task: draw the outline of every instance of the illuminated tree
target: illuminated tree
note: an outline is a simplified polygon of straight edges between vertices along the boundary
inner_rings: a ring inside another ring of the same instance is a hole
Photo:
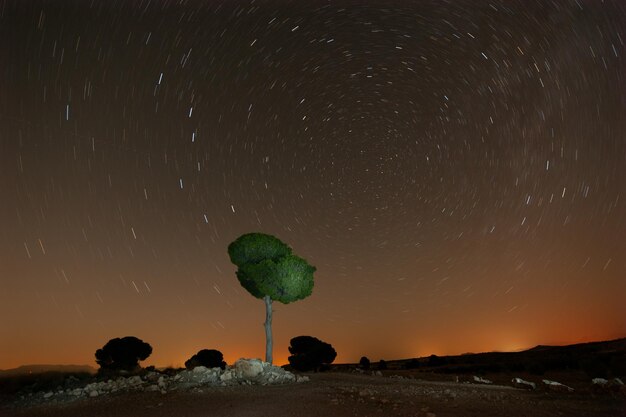
[[[232,263],[238,267],[236,275],[241,285],[253,296],[264,300],[266,311],[266,319],[264,324],[266,337],[266,362],[272,363],[272,349],[273,345],[271,323],[272,325],[272,301],[278,301],[285,304],[308,297],[312,293],[313,285],[313,274],[316,268],[308,264],[306,260],[292,254],[291,248],[274,236],[260,233],[249,233],[241,236],[228,246],[228,252]]]

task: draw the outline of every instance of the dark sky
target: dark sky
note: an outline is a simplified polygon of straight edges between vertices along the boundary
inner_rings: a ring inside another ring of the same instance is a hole
[[[275,360],[285,363],[289,338],[307,333],[334,344],[340,361],[355,361],[364,354],[373,360],[490,350],[513,350],[535,346],[626,336],[626,47],[626,4],[622,1],[331,1],[0,1],[0,369],[27,363],[93,363],[93,352],[113,337],[134,335],[150,343],[155,351],[145,364],[179,365],[201,348],[219,348],[228,360],[264,356],[264,305],[239,286],[225,248],[242,233],[256,231],[274,234],[317,267],[312,297],[289,305],[274,305]]]

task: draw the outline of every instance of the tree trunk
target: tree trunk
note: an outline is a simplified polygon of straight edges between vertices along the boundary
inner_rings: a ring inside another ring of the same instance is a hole
[[[263,298],[265,303],[266,309],[266,319],[264,324],[265,328],[266,340],[266,354],[265,361],[271,364],[273,360],[272,349],[273,351],[272,328],[271,330],[272,318],[272,299],[267,295]]]

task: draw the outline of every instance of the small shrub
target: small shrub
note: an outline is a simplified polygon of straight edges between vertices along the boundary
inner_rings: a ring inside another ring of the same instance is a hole
[[[203,349],[198,352],[185,362],[185,367],[189,370],[193,369],[198,366],[203,366],[209,368],[218,368],[225,369],[226,364],[223,360],[223,355],[220,351],[212,349]]]
[[[419,367],[420,365],[419,361],[418,360],[414,358],[404,363],[404,368],[407,369],[415,369]]]
[[[147,343],[133,336],[127,336],[127,337],[111,339],[103,347],[95,352],[96,362],[100,367],[99,372],[113,371],[116,372],[120,371],[131,372],[139,370],[139,361],[145,360],[152,352],[152,347]]]
[[[437,367],[445,365],[447,363],[446,359],[433,354],[434,355],[429,356],[428,361],[428,366],[433,367]]]
[[[321,371],[336,359],[336,351],[331,345],[311,336],[299,336],[291,339],[289,349],[291,355],[288,359],[290,364],[295,370],[302,371],[312,371],[310,370]]]
[[[527,365],[527,369],[530,374],[539,376],[544,374],[546,371],[546,367],[544,363],[539,361],[535,361]]]
[[[370,360],[366,357],[364,356],[360,358],[359,364],[360,368],[361,368],[365,370],[369,370],[370,366]]]
[[[601,359],[597,357],[589,357],[580,362],[580,367],[585,373],[589,378],[607,378],[611,376],[609,368],[605,362]]]

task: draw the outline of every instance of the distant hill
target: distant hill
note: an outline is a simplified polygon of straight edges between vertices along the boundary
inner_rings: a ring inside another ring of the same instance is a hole
[[[0,370],[0,378],[16,376],[20,375],[37,374],[49,372],[76,373],[84,372],[91,373],[95,373],[96,369],[88,365],[26,365],[16,368],[4,370]]]
[[[522,352],[566,352],[570,351],[589,352],[605,352],[626,351],[626,338],[622,338],[609,341],[591,342],[560,346],[540,345]]]
[[[540,345],[528,350],[513,352],[497,352],[475,353],[452,356],[441,356],[433,355],[426,357],[386,361],[386,368],[395,370],[408,369],[422,370],[428,372],[461,374],[474,373],[527,372],[531,374],[540,375],[548,371],[580,371],[595,377],[621,377],[626,376],[626,337],[617,340],[584,343],[562,346],[548,346]],[[338,370],[358,366],[355,364],[339,364],[331,366]],[[372,362],[372,368],[376,370],[377,364]]]

